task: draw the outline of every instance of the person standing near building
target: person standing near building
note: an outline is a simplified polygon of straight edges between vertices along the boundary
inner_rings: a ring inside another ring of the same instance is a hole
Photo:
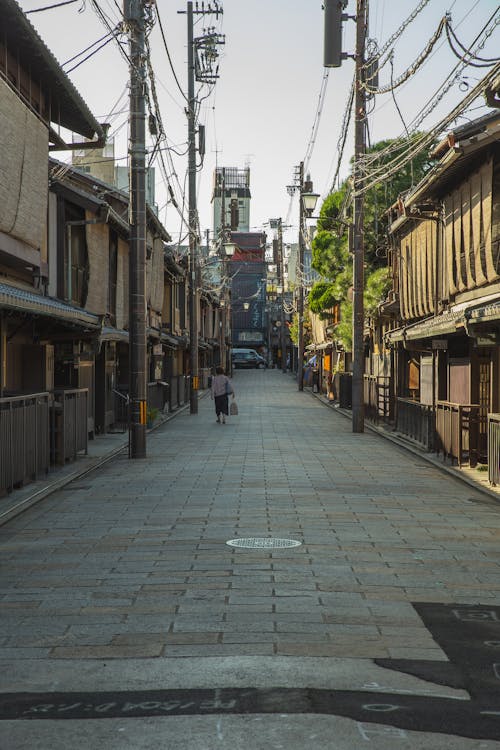
[[[212,378],[211,391],[211,398],[215,401],[216,421],[225,424],[225,417],[229,415],[228,398],[231,393],[234,400],[235,394],[234,389],[230,380],[225,374],[222,366],[216,366],[216,375]]]

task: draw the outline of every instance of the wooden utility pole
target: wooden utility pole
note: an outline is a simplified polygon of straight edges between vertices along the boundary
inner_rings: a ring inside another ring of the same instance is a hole
[[[367,21],[366,0],[357,0],[356,25],[356,43],[355,114],[354,177],[354,223],[353,246],[354,259],[353,266],[353,363],[352,386],[352,430],[355,434],[364,432],[364,343],[363,339],[364,319],[364,197],[359,193],[362,185],[361,161],[366,151],[366,95],[363,85],[366,29]]]
[[[130,66],[130,105],[129,124],[130,128],[129,157],[130,182],[129,211],[130,234],[129,239],[129,458],[144,458],[146,454],[147,364],[146,353],[146,208],[145,185],[146,159],[145,128],[146,113],[145,108],[146,73],[144,0],[124,0],[124,16],[129,34]]]

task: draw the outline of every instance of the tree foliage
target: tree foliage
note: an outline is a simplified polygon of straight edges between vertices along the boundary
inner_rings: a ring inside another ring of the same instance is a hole
[[[346,226],[352,219],[350,210],[345,207],[349,184],[347,179],[339,189],[328,196],[321,207],[318,229],[312,244],[312,266],[323,278],[312,287],[309,296],[310,310],[324,318],[335,303],[340,305],[341,322],[336,326],[335,333],[337,339],[348,351],[352,349],[352,303],[347,299],[352,285],[352,259],[349,252],[348,232]],[[397,198],[419,182],[430,166],[427,153],[421,153],[390,178],[384,179],[382,170],[380,182],[365,193],[364,209],[365,290],[364,295],[365,312],[367,316],[374,316],[379,303],[383,300],[390,286],[390,282],[386,261],[387,229],[387,211]],[[370,171],[381,169],[388,160],[395,158],[409,147],[420,134],[414,134],[407,139],[383,140],[371,146],[367,153],[375,157],[370,166]],[[388,147],[392,148],[389,156],[384,152]]]
[[[290,337],[292,342],[294,346],[298,347],[299,331],[299,318],[298,313],[294,313],[289,328]],[[306,318],[303,322],[304,349],[311,341],[311,336],[312,334],[310,321]]]
[[[376,313],[377,307],[381,300],[383,300],[389,290],[391,282],[389,271],[390,270],[386,267],[376,269],[370,273],[366,280],[364,294],[364,310],[367,317],[372,316]]]

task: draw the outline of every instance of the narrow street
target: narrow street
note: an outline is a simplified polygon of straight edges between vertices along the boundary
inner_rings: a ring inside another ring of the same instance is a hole
[[[337,750],[410,748],[414,750],[500,749],[500,609],[500,506],[493,500],[369,430],[353,436],[350,421],[307,393],[298,393],[294,379],[276,370],[235,371],[234,382],[240,415],[217,425],[211,399],[202,398],[196,417],[186,411],[148,435],[148,459],[132,461],[122,455],[51,496],[0,528],[1,572],[1,670],[0,750],[95,750],[230,750],[271,748]],[[251,548],[233,547],[227,541],[250,538]]]

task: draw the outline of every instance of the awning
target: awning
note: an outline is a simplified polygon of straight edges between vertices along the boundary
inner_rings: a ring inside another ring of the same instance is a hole
[[[454,333],[456,332],[457,328],[463,327],[465,319],[463,310],[460,311],[445,313],[441,315],[432,317],[414,324],[402,327],[388,333],[386,337],[389,342],[393,342],[409,340],[413,340]]]
[[[126,343],[129,343],[129,332],[125,330],[121,329],[117,329],[112,327],[103,327],[100,336],[100,341],[103,342],[107,341],[111,342],[114,341]]]
[[[485,322],[500,320],[500,302],[496,303],[485,305],[470,311],[468,318],[469,323],[474,324]]]
[[[327,341],[325,342],[318,343],[314,344],[311,344],[306,347],[306,351],[314,352],[315,351],[323,351],[332,348],[334,348],[334,342],[332,341]]]
[[[478,305],[478,300],[461,305],[460,309],[447,312],[440,315],[431,317],[419,322],[398,328],[386,334],[386,340],[392,343],[396,342],[429,338],[436,336],[449,335],[455,333],[460,329],[479,323],[500,320],[500,301],[492,301],[482,305]]]
[[[27,290],[0,283],[0,309],[9,309],[17,312],[43,316],[65,321],[86,328],[97,330],[101,327],[101,317],[81,308],[73,306],[56,299],[38,294]]]
[[[174,337],[162,331],[160,339],[161,343],[169,348],[174,349],[179,348],[179,344],[178,340]]]

